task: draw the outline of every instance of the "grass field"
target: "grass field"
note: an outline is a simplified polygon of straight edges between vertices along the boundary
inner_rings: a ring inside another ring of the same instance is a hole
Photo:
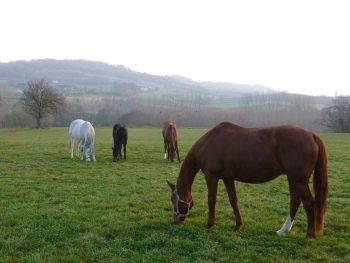
[[[306,233],[306,215],[304,209],[300,208],[291,232],[281,237],[274,233],[282,226],[288,213],[289,203],[289,194],[286,177],[282,176],[271,182],[259,185],[236,183],[241,211],[245,224],[240,232],[234,231],[234,216],[222,182],[219,186],[216,226],[207,231],[201,230],[207,220],[207,192],[204,178],[201,172],[195,179],[193,193],[195,204],[184,225],[175,225],[171,222],[173,214],[170,199],[170,192],[165,179],[175,182],[181,166],[178,162],[170,163],[163,159],[163,146],[160,128],[129,128],[129,141],[127,151],[127,159],[112,163],[112,128],[96,128],[95,150],[97,163],[87,163],[75,157],[70,159],[68,128],[0,130],[0,262],[350,262],[350,164],[350,134],[320,134],[327,146],[329,158],[329,201],[324,233],[309,241],[302,240]],[[184,129],[179,129],[179,143],[180,155],[183,160],[192,145],[207,129]]]

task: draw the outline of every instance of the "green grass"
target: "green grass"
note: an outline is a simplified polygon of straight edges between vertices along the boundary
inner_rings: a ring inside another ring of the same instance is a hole
[[[127,160],[112,163],[112,128],[96,128],[95,148],[97,163],[87,163],[75,157],[70,159],[68,128],[0,130],[0,262],[350,262],[350,220],[350,190],[350,145],[350,134],[320,134],[327,146],[329,158],[329,201],[324,233],[309,241],[304,241],[306,216],[304,209],[300,208],[291,232],[281,237],[275,235],[275,231],[281,227],[288,213],[289,201],[288,186],[284,175],[267,184],[255,185],[236,183],[244,225],[240,232],[234,231],[234,216],[222,182],[219,186],[216,226],[207,231],[201,230],[207,220],[207,192],[203,174],[196,176],[193,191],[195,204],[184,226],[173,225],[169,190],[165,179],[175,182],[181,165],[177,163],[170,163],[163,159],[163,146],[160,128],[129,128],[129,141],[127,149]],[[207,129],[184,129],[179,129],[179,143],[180,155],[183,160],[192,145]]]

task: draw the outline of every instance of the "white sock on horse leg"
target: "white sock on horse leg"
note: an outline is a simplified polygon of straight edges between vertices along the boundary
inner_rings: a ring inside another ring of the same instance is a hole
[[[166,159],[166,152],[164,155],[164,159]]]
[[[290,215],[288,215],[286,220],[281,229],[276,232],[277,235],[283,235],[285,233],[290,231],[292,227],[293,223],[293,221],[291,221],[291,219]]]

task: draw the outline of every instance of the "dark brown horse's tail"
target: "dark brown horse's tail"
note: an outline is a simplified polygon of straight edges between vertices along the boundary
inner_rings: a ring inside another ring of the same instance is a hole
[[[315,196],[315,228],[316,234],[321,233],[323,230],[324,224],[324,220],[327,208],[328,188],[328,181],[327,154],[325,145],[321,138],[314,134],[314,139],[318,146],[319,150],[318,157],[314,171],[313,188]]]

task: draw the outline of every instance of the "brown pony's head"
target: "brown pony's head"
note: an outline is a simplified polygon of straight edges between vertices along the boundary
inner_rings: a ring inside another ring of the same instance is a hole
[[[169,157],[171,162],[175,162],[174,161],[176,154],[176,148],[174,146],[170,146],[169,149]]]
[[[167,182],[171,190],[171,200],[173,208],[173,212],[174,214],[173,219],[174,223],[180,224],[184,224],[186,218],[189,213],[190,210],[193,206],[194,202],[192,196],[191,196],[189,201],[188,202],[181,198],[180,197],[177,191],[176,185],[173,184],[167,180]]]

